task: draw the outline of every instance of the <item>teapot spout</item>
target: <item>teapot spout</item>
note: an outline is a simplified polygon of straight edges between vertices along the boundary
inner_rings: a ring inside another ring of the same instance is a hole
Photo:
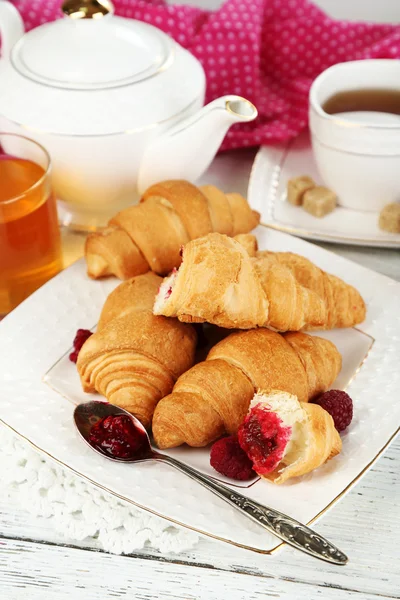
[[[24,27],[22,19],[17,9],[9,2],[4,0],[0,0],[0,37],[2,41],[1,48],[1,58],[4,59],[9,57],[11,50],[14,45],[24,34]]]
[[[211,102],[195,114],[176,124],[154,140],[146,150],[140,167],[139,180],[139,192],[143,193],[148,186],[165,179],[186,179],[193,182],[207,169],[216,154],[229,127],[235,123],[253,121],[257,116],[257,109],[252,103],[242,97],[230,95],[221,97]]]

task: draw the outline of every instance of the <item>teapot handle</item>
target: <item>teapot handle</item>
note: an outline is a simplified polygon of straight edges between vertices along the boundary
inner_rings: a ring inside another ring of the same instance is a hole
[[[24,34],[24,25],[21,17],[18,11],[11,3],[6,0],[0,0],[0,25],[1,47],[1,56],[8,59],[11,51],[14,45]]]

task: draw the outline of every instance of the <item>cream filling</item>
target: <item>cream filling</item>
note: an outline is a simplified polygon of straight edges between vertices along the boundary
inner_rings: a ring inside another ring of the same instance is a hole
[[[172,294],[172,292],[178,272],[174,270],[171,275],[164,279],[160,286],[158,293],[156,297],[153,309],[153,313],[157,315],[162,314],[162,311]]]
[[[256,393],[251,402],[250,409],[258,404],[265,406],[269,410],[277,414],[285,426],[291,428],[291,432],[289,440],[285,448],[281,461],[282,466],[286,466],[295,462],[303,452],[304,448],[307,443],[305,429],[303,426],[307,417],[296,396],[283,391],[273,391],[266,393],[260,392]]]

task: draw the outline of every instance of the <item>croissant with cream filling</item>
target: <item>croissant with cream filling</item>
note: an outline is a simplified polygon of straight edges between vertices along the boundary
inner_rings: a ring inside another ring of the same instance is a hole
[[[266,269],[260,270],[256,259],[251,259],[246,249],[239,241],[217,233],[213,233],[190,242],[184,247],[182,267],[164,280],[154,306],[154,313],[160,315],[173,316],[184,322],[207,322],[226,328],[250,329],[256,327],[268,327],[277,331],[299,330],[306,326],[322,326],[326,320],[326,309],[323,301],[316,293],[299,284],[289,269],[278,264]]]
[[[293,477],[301,476],[315,469],[340,452],[342,445],[340,436],[334,425],[331,415],[317,404],[299,402],[296,396],[286,392],[273,390],[268,392],[259,391],[251,401],[250,410],[238,432],[239,443],[252,461],[254,470],[263,477],[277,484],[281,484]]]
[[[357,290],[337,277],[327,274],[305,258],[291,253],[258,251],[255,236],[244,234],[231,238],[217,233],[213,233],[188,243],[184,248],[182,265],[164,280],[155,302],[154,313],[177,317],[184,322],[208,322],[227,328],[249,329],[255,327],[267,327],[276,331],[292,331],[354,326],[364,320],[366,312],[365,303]]]

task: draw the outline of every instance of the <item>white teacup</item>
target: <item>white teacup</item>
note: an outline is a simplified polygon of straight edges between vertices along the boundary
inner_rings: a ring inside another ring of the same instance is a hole
[[[400,200],[400,115],[376,112],[327,114],[322,107],[329,98],[342,91],[362,89],[377,89],[400,90],[400,61],[396,60],[377,59],[377,60],[354,61],[338,64],[327,69],[311,84],[309,113],[311,136],[314,155],[323,183],[337,194],[339,204],[345,207],[365,211],[379,211],[388,203]]]

